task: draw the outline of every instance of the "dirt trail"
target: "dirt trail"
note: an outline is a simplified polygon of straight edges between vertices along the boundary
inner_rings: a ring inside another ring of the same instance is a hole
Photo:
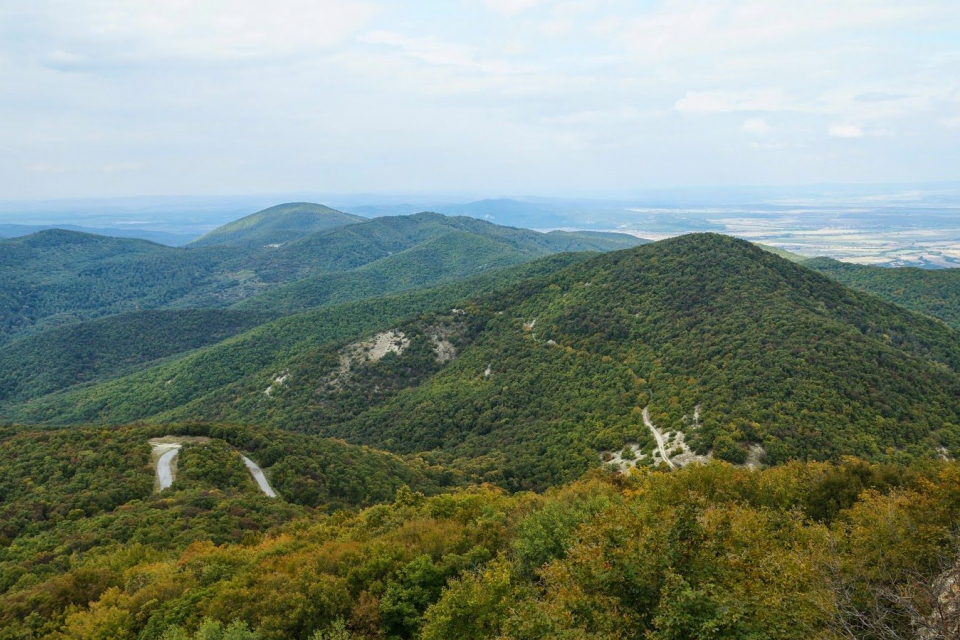
[[[666,452],[664,436],[656,426],[650,420],[648,408],[644,407],[642,414],[644,425],[651,431],[656,440],[658,449],[662,458],[668,465],[670,467],[675,469],[676,465],[672,462]]]

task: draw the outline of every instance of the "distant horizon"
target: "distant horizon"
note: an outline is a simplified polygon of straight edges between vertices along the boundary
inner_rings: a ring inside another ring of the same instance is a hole
[[[809,256],[823,255],[851,262],[892,266],[914,265],[929,268],[960,268],[960,182],[942,182],[919,184],[830,184],[791,186],[757,186],[638,190],[632,195],[599,197],[515,196],[472,194],[341,194],[297,193],[223,196],[145,196],[0,203],[0,236],[12,237],[53,227],[124,237],[134,237],[179,247],[218,227],[254,213],[287,203],[314,203],[366,218],[414,214],[427,211],[456,216],[469,216],[502,225],[545,231],[556,230],[616,231],[652,240],[701,231],[719,232]]]
[[[538,192],[430,191],[366,190],[336,192],[316,191],[309,189],[297,189],[289,191],[186,192],[73,195],[50,197],[37,196],[18,198],[0,197],[0,206],[24,203],[30,204],[138,200],[192,200],[259,199],[278,198],[277,203],[302,201],[323,204],[318,198],[382,201],[396,201],[408,198],[414,201],[449,199],[460,202],[487,200],[573,200],[607,202],[627,201],[659,194],[677,194],[711,192],[725,193],[730,192],[851,189],[855,190],[924,188],[928,189],[951,188],[960,189],[960,178],[953,179],[917,181],[862,182],[741,183],[641,186],[619,192],[548,193]]]

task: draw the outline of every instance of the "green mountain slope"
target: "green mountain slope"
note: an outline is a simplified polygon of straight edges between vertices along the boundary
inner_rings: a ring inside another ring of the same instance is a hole
[[[104,237],[59,230],[51,230],[20,238],[0,241],[0,343],[19,333],[104,315],[143,308],[160,307],[194,291],[204,283],[224,257],[219,251],[200,253],[171,248],[140,240]]]
[[[53,392],[73,385],[121,375],[149,362],[220,341],[274,318],[270,313],[227,310],[197,310],[132,312],[49,330],[0,347],[0,404],[19,401]]]
[[[742,463],[749,445],[760,445],[771,464],[794,458],[833,458],[847,453],[880,460],[932,455],[941,447],[960,452],[960,338],[944,324],[846,288],[821,275],[739,240],[710,234],[696,234],[596,257],[520,281],[508,289],[457,284],[431,290],[337,306],[284,318],[183,358],[112,382],[45,397],[9,409],[10,416],[22,420],[102,421],[220,419],[309,431],[402,452],[422,452],[475,476],[514,488],[538,488],[572,479],[599,462],[599,454],[636,441],[649,464],[655,440],[640,416],[644,407],[676,446],[676,430],[695,451]]]
[[[280,204],[250,215],[217,228],[190,243],[194,247],[217,245],[225,245],[246,248],[259,248],[274,244],[283,244],[311,234],[363,221],[362,217],[341,212],[319,204],[299,202]]]
[[[135,238],[149,241],[168,246],[183,246],[195,238],[197,234],[174,232],[137,228],[129,229],[113,227],[88,227],[66,224],[48,224],[36,225],[14,224],[0,224],[0,238],[15,238],[29,235],[46,230],[59,229],[103,236],[126,238]]]
[[[196,541],[245,543],[297,517],[391,501],[402,486],[431,495],[454,476],[414,459],[405,460],[391,454],[325,439],[263,429],[254,430],[225,425],[180,425],[168,428],[131,427],[30,430],[0,427],[0,562],[0,595],[15,586],[25,572],[40,576],[55,575],[128,544],[157,553],[184,548]],[[176,479],[170,488],[157,494],[149,438],[168,435],[210,439],[204,444],[185,444],[179,456]],[[240,452],[257,461],[280,498],[273,499],[263,496],[242,463]],[[9,614],[15,603],[8,600],[0,609]],[[19,602],[16,611],[32,604]]]
[[[434,213],[425,212],[406,216],[384,217],[312,235],[289,243],[275,250],[259,269],[258,274],[263,280],[288,282],[317,273],[350,270],[439,238],[452,232],[464,232],[476,235],[497,243],[502,251],[504,246],[523,253],[530,258],[561,252],[578,251],[606,251],[644,244],[644,240],[624,234],[611,234],[541,233],[524,229],[496,225],[485,221],[467,217],[450,217]]]
[[[959,517],[956,465],[892,467],[852,460],[751,471],[721,465],[687,468],[677,473],[644,473],[631,478],[594,476],[545,495],[505,495],[489,486],[430,497],[399,491],[395,502],[328,518],[305,515],[284,527],[271,526],[267,505],[235,499],[218,504],[219,493],[210,492],[199,522],[223,524],[210,527],[210,541],[183,548],[161,537],[177,512],[197,511],[204,507],[181,507],[176,500],[153,500],[149,511],[136,503],[123,507],[147,531],[152,520],[155,539],[70,554],[71,548],[84,548],[90,540],[83,535],[98,519],[63,522],[67,543],[0,573],[17,581],[6,589],[0,577],[0,632],[9,638],[109,638],[111,640],[421,638],[425,640],[480,640],[485,638],[615,638],[619,640],[699,639],[915,638],[920,623],[950,632],[929,637],[954,638],[956,593],[943,588],[955,571],[954,532]],[[16,554],[33,542],[32,538],[11,546]],[[945,603],[918,611],[916,603]],[[917,594],[916,598],[893,598],[890,593]]]
[[[842,287],[824,277],[740,241],[713,235],[694,235],[593,259],[498,298],[475,312],[471,344],[437,374],[348,420],[323,420],[339,407],[320,408],[303,423],[324,433],[404,451],[435,451],[439,460],[453,461],[509,486],[540,486],[582,473],[600,450],[618,448],[631,439],[642,443],[649,454],[652,442],[639,414],[648,405],[654,422],[667,432],[682,429],[693,448],[740,462],[745,458],[744,443],[762,444],[769,463],[796,457],[827,458],[847,453],[876,458],[931,454],[942,445],[955,451],[960,443],[960,341],[957,334],[941,324]],[[699,426],[691,424],[698,406]]]
[[[386,289],[372,292],[380,295],[420,283],[440,282],[498,265],[514,264],[555,252],[577,250],[609,250],[643,241],[624,235],[545,234],[500,226],[467,218],[449,218],[435,213],[383,218],[318,232],[277,247],[248,248],[220,246],[173,248],[138,240],[111,238],[58,230],[46,231],[22,238],[0,241],[0,344],[16,336],[112,314],[143,309],[225,307],[304,278],[352,270],[453,233],[473,235],[434,249],[449,252],[432,271],[420,278],[415,271],[423,264],[408,263],[406,273],[393,273]],[[365,291],[371,291],[368,279]]]
[[[613,232],[579,231],[552,231],[545,234],[551,243],[552,249],[556,251],[594,251],[605,252],[630,248],[651,242],[629,234]]]
[[[530,254],[505,243],[466,231],[451,231],[436,238],[427,240],[410,248],[366,264],[354,270],[305,278],[238,303],[236,307],[242,309],[272,310],[287,313],[293,313],[324,305],[340,303],[432,286],[465,278],[474,274],[523,263],[530,259]]]
[[[793,262],[802,262],[811,259],[807,257],[775,246],[762,244],[763,243],[754,243],[759,247],[764,250],[784,258]]]
[[[17,421],[70,423],[103,421],[121,423],[174,411],[190,420],[210,418],[215,415],[237,417],[241,401],[267,399],[264,392],[282,372],[302,362],[310,363],[318,351],[347,340],[358,338],[371,331],[388,328],[404,319],[426,312],[447,309],[467,297],[504,288],[524,279],[536,278],[589,258],[590,253],[552,255],[507,269],[495,270],[454,283],[395,296],[347,303],[288,316],[265,324],[218,344],[109,382],[34,398],[26,402],[5,406],[2,413]],[[193,404],[212,394],[223,398],[230,410],[215,402],[191,415]],[[237,403],[225,399],[232,396]]]
[[[960,269],[949,269],[931,270],[908,267],[890,268],[850,264],[827,258],[806,259],[802,264],[828,276],[849,287],[869,293],[912,310],[941,319],[955,329],[960,329]]]

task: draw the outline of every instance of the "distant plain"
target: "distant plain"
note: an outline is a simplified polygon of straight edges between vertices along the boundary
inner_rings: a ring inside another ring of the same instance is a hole
[[[806,256],[824,256],[858,264],[944,268],[960,266],[960,183],[913,185],[826,185],[810,187],[765,187],[644,190],[635,194],[598,198],[516,196],[491,198],[476,194],[442,195],[359,195],[308,193],[238,196],[116,198],[28,202],[0,201],[0,237],[22,236],[42,228],[61,227],[123,237],[139,237],[164,244],[181,245],[226,222],[284,200],[319,202],[345,212],[368,217],[432,211],[449,215],[466,215],[502,224],[541,230],[619,231],[654,240],[700,231],[720,232]]]

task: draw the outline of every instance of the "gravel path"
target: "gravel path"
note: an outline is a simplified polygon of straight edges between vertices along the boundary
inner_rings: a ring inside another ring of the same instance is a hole
[[[662,458],[668,465],[670,467],[675,469],[676,465],[671,461],[666,452],[664,436],[656,426],[650,420],[648,408],[644,408],[642,414],[644,424],[649,429],[656,439],[658,449]]]

